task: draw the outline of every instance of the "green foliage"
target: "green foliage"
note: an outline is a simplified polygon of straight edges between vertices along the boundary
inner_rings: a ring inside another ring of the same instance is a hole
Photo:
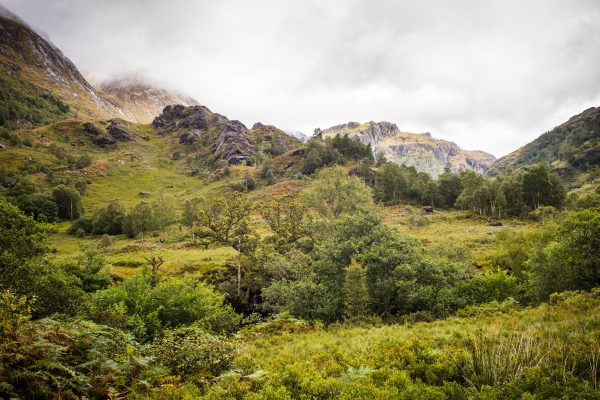
[[[514,275],[509,275],[507,271],[499,268],[497,270],[479,273],[467,280],[462,281],[458,290],[465,304],[478,304],[492,302],[501,302],[511,297],[517,297],[519,288],[517,279]]]
[[[315,173],[320,168],[339,164],[343,164],[347,161],[353,160],[357,161],[365,159],[373,160],[373,153],[370,144],[365,145],[355,138],[351,138],[347,135],[342,136],[338,134],[333,138],[322,139],[316,136],[310,139],[305,145],[305,155],[302,162],[302,173],[308,175]]]
[[[575,290],[580,289],[587,290],[600,285],[600,271],[598,267],[600,263],[600,212],[593,210],[585,210],[576,213],[565,219],[559,226],[552,241],[534,248],[527,262],[527,266],[531,271],[532,294],[542,300],[547,298],[551,293],[567,290]]]
[[[352,260],[349,266],[345,268],[344,274],[344,284],[343,288],[344,296],[344,311],[346,318],[358,318],[366,316],[370,311],[370,298],[368,289],[366,269],[364,267]]]
[[[327,220],[335,219],[345,214],[349,214],[367,212],[374,208],[371,190],[357,177],[349,177],[344,168],[337,166],[321,170],[318,174],[317,177],[303,192],[303,196],[308,205],[314,209],[321,217]]]
[[[165,335],[152,344],[152,352],[157,362],[166,367],[172,375],[181,376],[185,379],[196,381],[217,376],[231,367],[235,354],[235,345],[233,341],[224,336],[213,335],[196,326],[167,331]]]
[[[126,215],[124,207],[118,201],[111,201],[106,207],[98,209],[94,214],[91,221],[91,233],[98,235],[106,234],[113,235],[121,234],[123,231],[122,225]]]
[[[45,319],[37,321],[29,321],[29,305],[24,298],[18,298],[9,292],[3,290],[0,294],[0,343],[0,395],[4,398],[33,398],[37,399],[70,398],[103,398],[126,393],[131,384],[138,382],[138,375],[143,362],[125,335],[120,331],[86,321],[78,321]]]
[[[144,201],[142,201],[133,208],[128,216],[128,221],[124,222],[131,225],[123,230],[130,230],[134,235],[141,234],[142,243],[144,240],[144,235],[148,232],[153,230],[157,227],[156,220],[156,216],[154,210],[151,205]]]
[[[249,226],[249,219],[252,208],[252,204],[248,198],[244,195],[239,193],[231,193],[231,195],[225,198],[215,198],[201,203],[198,218],[198,227],[195,231],[195,233],[205,245],[213,243],[217,243],[235,248],[239,252],[250,250],[252,233]]]
[[[193,278],[175,279],[166,280],[154,285],[151,278],[146,276],[137,276],[103,290],[95,292],[92,296],[90,310],[90,316],[94,321],[130,331],[141,341],[148,341],[163,334],[165,330],[195,323],[198,327],[217,333],[234,331],[240,323],[240,317],[228,306],[223,305],[223,296],[214,292],[208,285]]]
[[[46,124],[67,117],[70,107],[46,91],[10,75],[4,73],[0,73],[0,126],[9,125],[18,121],[25,121],[35,124]]]
[[[0,283],[9,285],[14,272],[28,260],[41,255],[46,251],[45,241],[46,235],[46,230],[44,226],[37,223],[30,217],[23,215],[21,211],[4,199],[0,198]]]
[[[266,240],[275,244],[275,248],[280,252],[283,252],[299,241],[304,238],[310,239],[313,233],[314,228],[307,204],[302,199],[295,195],[288,195],[262,203],[258,208],[260,213],[274,234]]]
[[[74,220],[80,217],[83,213],[84,209],[79,192],[74,188],[63,185],[58,185],[53,189],[52,194],[58,208],[58,217],[64,220]]]

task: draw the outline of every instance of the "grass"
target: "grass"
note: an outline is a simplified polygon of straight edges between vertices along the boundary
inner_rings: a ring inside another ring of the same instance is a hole
[[[442,321],[401,325],[357,327],[350,324],[338,324],[325,329],[320,324],[307,329],[273,332],[266,328],[262,334],[254,328],[245,335],[235,362],[236,373],[220,379],[206,397],[211,399],[232,398],[357,398],[362,399],[415,398],[512,398],[507,393],[541,393],[531,398],[573,398],[568,394],[571,387],[582,398],[598,389],[598,368],[590,354],[597,354],[600,335],[600,290],[589,294],[563,294],[536,308],[510,309],[506,311],[501,307],[481,311],[473,310],[467,317],[455,317]],[[281,326],[282,322],[277,320],[266,325]],[[278,393],[278,396],[268,397],[268,393]],[[508,391],[500,392],[504,384]],[[262,376],[258,381],[251,376]]]
[[[467,261],[475,265],[480,265],[483,258],[497,247],[496,234],[502,231],[509,230],[516,233],[526,232],[532,229],[534,222],[515,220],[504,221],[503,226],[497,227],[488,226],[487,220],[459,211],[436,210],[430,215],[422,215],[420,209],[404,206],[394,206],[385,208],[385,219],[388,224],[396,227],[402,232],[419,239],[429,252],[435,252],[441,249],[451,250],[463,256],[462,261]]]

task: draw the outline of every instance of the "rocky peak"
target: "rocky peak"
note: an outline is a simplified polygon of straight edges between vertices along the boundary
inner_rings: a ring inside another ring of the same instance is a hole
[[[332,137],[338,134],[347,136],[357,138],[364,144],[369,144],[373,147],[382,140],[387,137],[392,136],[400,131],[396,125],[396,124],[384,121],[380,122],[375,122],[371,121],[363,124],[356,122],[350,122],[332,127],[324,130],[321,133],[322,137]]]
[[[396,124],[388,122],[371,122],[363,123],[351,122],[323,130],[322,137],[332,137],[338,134],[356,138],[364,144],[370,144],[375,154],[383,154],[388,160],[405,165],[414,166],[419,172],[426,172],[435,177],[442,173],[445,168],[449,168],[455,172],[470,169],[482,174],[488,169],[495,159],[493,155],[479,151],[465,151],[453,142],[433,138],[429,132],[420,134],[414,133],[401,132]]]

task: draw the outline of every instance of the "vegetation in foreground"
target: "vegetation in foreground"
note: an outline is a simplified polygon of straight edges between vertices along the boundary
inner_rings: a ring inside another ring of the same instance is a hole
[[[162,272],[168,252],[153,251],[144,256],[147,266],[142,273],[123,279],[103,272],[106,261],[102,246],[88,246],[75,261],[49,258],[45,239],[53,226],[38,222],[5,200],[0,200],[2,218],[2,339],[0,378],[3,396],[17,398],[598,398],[598,292],[600,274],[600,213],[595,209],[543,215],[541,224],[518,235],[499,235],[495,251],[487,253],[484,270],[470,263],[462,252],[450,247],[424,248],[421,242],[385,223],[381,209],[373,201],[372,191],[360,177],[349,176],[343,167],[325,168],[299,193],[255,203],[246,193],[232,192],[228,196],[187,203],[180,217],[165,204],[140,203],[128,213],[113,203],[97,211],[91,220],[92,232],[110,237],[106,231],[93,232],[94,226],[122,230],[128,226],[141,243],[148,233],[169,227],[168,218],[181,218],[189,246],[203,248],[230,248],[232,256],[224,267],[205,273],[191,271],[176,276]]]

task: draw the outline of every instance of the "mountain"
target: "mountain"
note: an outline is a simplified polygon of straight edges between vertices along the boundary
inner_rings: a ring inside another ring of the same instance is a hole
[[[575,116],[529,143],[515,151],[495,161],[487,172],[491,175],[496,175],[509,169],[515,169],[543,161],[547,162],[568,182],[573,186],[582,186],[587,178],[586,174],[589,170],[600,166],[600,107],[592,107]]]
[[[465,151],[453,142],[433,138],[430,133],[410,133],[400,131],[395,124],[388,122],[370,122],[362,124],[355,122],[339,125],[320,131],[321,137],[332,137],[338,134],[358,138],[362,143],[371,145],[375,154],[383,154],[389,160],[403,165],[414,166],[419,172],[426,172],[436,177],[443,172],[446,167],[455,172],[471,169],[479,173],[485,173],[495,159],[494,155],[481,151]]]
[[[74,64],[59,49],[5,9],[0,9],[0,73],[4,82],[9,81],[12,86],[32,85],[44,92],[57,98],[85,116],[98,117],[116,116],[120,114],[116,106],[95,89],[83,76]]]
[[[126,77],[112,80],[95,87],[84,77],[72,61],[65,56],[60,49],[32,29],[23,21],[7,10],[0,6],[0,88],[3,93],[1,98],[13,100],[12,108],[5,111],[6,117],[0,107],[0,125],[6,118],[20,122],[39,123],[51,121],[65,116],[66,112],[60,112],[60,108],[68,108],[74,116],[97,118],[122,118],[132,122],[149,123],[166,105],[173,104],[193,105],[198,104],[194,99],[156,86],[138,78]],[[38,115],[41,107],[44,111],[43,116]]]
[[[179,104],[186,106],[198,105],[198,102],[193,98],[156,86],[137,77],[122,77],[99,84],[99,88],[118,108],[123,114],[123,118],[134,122],[143,123],[150,123],[160,113],[166,105]]]
[[[310,136],[298,130],[285,130],[285,132],[289,135],[294,137],[298,139],[302,142],[304,143],[305,142],[310,138]]]

